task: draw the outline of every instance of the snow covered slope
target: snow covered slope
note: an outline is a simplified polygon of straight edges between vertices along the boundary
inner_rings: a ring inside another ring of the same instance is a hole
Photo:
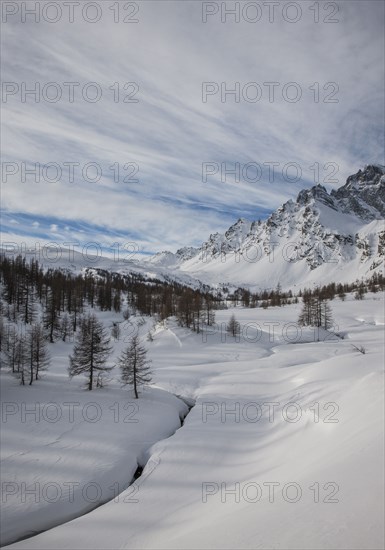
[[[146,454],[147,463],[134,495],[131,488],[88,514],[9,547],[15,550],[42,549],[218,549],[380,549],[384,547],[383,351],[384,297],[369,293],[359,304],[349,295],[345,301],[331,301],[335,320],[345,337],[341,339],[329,334],[324,341],[314,341],[308,331],[299,333],[295,326],[301,304],[262,310],[240,308],[218,311],[216,325],[200,335],[179,327],[172,320],[164,327],[159,326],[149,346],[156,386],[139,399],[138,425],[127,424],[126,437],[123,423],[116,424],[107,403],[127,403],[127,391],[112,387],[93,392],[92,399],[103,407],[103,418],[93,426],[78,422],[71,433],[65,423],[52,424],[42,421],[34,425],[34,442],[28,437],[30,427],[20,421],[20,414],[14,415],[8,434],[14,454],[9,460],[22,464],[14,480],[19,483],[26,478],[44,482],[52,479],[55,470],[54,459],[63,456],[64,466],[57,462],[58,482],[91,479],[101,485],[109,467],[118,465],[115,476],[131,475],[131,463],[138,445],[150,440],[163,422],[164,407],[170,405],[167,425],[158,432],[165,437],[173,422],[172,399],[159,400],[161,389],[196,400],[182,427],[172,436],[153,445]],[[61,400],[80,401],[79,389],[61,377],[60,366],[64,363],[57,356],[57,368],[37,387],[37,391],[56,381]],[[228,335],[224,328],[234,310],[242,329],[239,341]],[[35,441],[46,444],[47,455],[38,462],[32,452]],[[30,408],[39,396],[27,390],[22,398]],[[160,412],[151,425],[147,416],[150,405],[152,414]],[[359,353],[352,345],[366,347],[366,355]],[[71,512],[70,500],[64,494],[63,502]],[[128,463],[124,466],[124,448]],[[12,498],[20,501],[20,492]],[[45,503],[46,518],[50,507]],[[94,467],[99,459],[100,469]]]

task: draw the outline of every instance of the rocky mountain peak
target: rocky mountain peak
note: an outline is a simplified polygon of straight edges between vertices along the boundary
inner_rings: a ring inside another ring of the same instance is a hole
[[[336,190],[332,190],[331,196],[338,201],[339,206],[342,211],[346,213],[352,213],[367,221],[384,218],[385,216],[385,166],[379,165],[365,165],[364,170],[360,170],[355,174],[348,177],[345,185]]]
[[[368,185],[376,185],[380,183],[380,182],[385,183],[385,166],[377,164],[369,164],[364,167],[364,170],[359,169],[357,173],[352,175],[347,178],[347,181],[344,187],[352,188],[357,185],[361,186]]]
[[[319,184],[309,189],[304,189],[298,194],[296,202],[301,206],[307,205],[313,200],[317,200],[336,210],[338,209],[335,204],[333,199],[322,185]]]

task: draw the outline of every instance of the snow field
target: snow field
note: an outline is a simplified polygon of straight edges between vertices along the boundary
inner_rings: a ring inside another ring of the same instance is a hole
[[[53,472],[56,480],[94,480],[101,485],[132,477],[138,463],[147,464],[134,489],[130,487],[113,500],[83,516],[8,548],[219,548],[383,548],[383,492],[383,340],[384,302],[382,296],[368,294],[365,300],[331,301],[334,319],[344,337],[311,342],[311,331],[304,331],[295,343],[290,343],[282,327],[296,322],[301,304],[263,310],[239,308],[217,311],[215,331],[210,328],[206,334],[196,334],[177,326],[172,320],[155,330],[153,342],[146,343],[153,361],[154,383],[139,399],[138,423],[115,423],[106,415],[96,424],[80,420],[72,430],[64,419],[53,429],[51,425],[23,423],[14,414],[6,425],[8,479],[21,483],[24,479],[46,481]],[[48,384],[59,400],[94,400],[105,410],[114,403],[126,403],[129,393],[112,381],[109,387],[88,393],[79,389],[80,380],[67,381],[64,370],[65,352],[40,384],[21,392],[15,381],[7,391],[7,400],[42,400]],[[18,530],[31,514],[31,529],[36,528],[32,511],[40,508],[48,519],[52,506],[48,502],[27,508],[13,497],[7,519]],[[242,327],[248,324],[251,328],[237,341],[220,330],[234,312]],[[172,435],[187,409],[171,393],[196,401],[183,426]],[[366,354],[359,353],[352,344],[365,347]],[[74,510],[66,501],[61,506]]]

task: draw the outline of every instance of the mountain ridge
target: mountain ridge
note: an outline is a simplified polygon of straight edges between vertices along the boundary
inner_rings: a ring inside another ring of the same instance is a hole
[[[135,259],[99,257],[92,259],[80,252],[62,251],[60,258],[52,260],[33,249],[25,251],[25,255],[37,258],[46,269],[56,267],[73,272],[91,274],[99,268],[115,273],[137,274],[148,280],[174,281],[195,288],[247,288],[253,291],[272,290],[279,284],[283,290],[297,291],[306,287],[331,283],[351,283],[359,279],[369,279],[375,273],[384,272],[385,242],[385,165],[369,165],[349,177],[343,186],[329,193],[321,184],[299,191],[297,198],[288,200],[273,212],[263,221],[240,218],[223,233],[212,233],[200,247],[182,247],[175,252],[163,251],[147,259]]]
[[[209,284],[220,283],[263,285],[276,280],[278,273],[291,284],[295,281],[318,279],[308,274],[320,270],[318,274],[322,280],[329,274],[344,269],[357,276],[367,276],[383,267],[385,243],[385,166],[377,164],[368,164],[363,169],[348,177],[344,185],[329,193],[321,184],[300,191],[295,201],[290,199],[278,208],[263,222],[240,218],[223,233],[214,233],[199,247],[183,247],[175,252],[163,251],[146,260],[147,264],[189,274]],[[325,264],[329,264],[330,270],[325,270]],[[222,273],[225,279],[220,281]]]

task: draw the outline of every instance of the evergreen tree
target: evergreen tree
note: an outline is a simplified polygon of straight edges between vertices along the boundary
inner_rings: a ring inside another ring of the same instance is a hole
[[[320,318],[318,307],[319,300],[317,296],[312,295],[311,291],[305,289],[302,298],[303,302],[303,306],[298,320],[298,324],[302,326],[320,326],[319,322]]]
[[[234,314],[232,314],[230,318],[229,322],[227,326],[227,330],[231,335],[235,337],[239,335],[240,333],[240,325],[238,321],[236,319]]]
[[[73,335],[73,324],[70,317],[68,313],[64,313],[64,314],[61,319],[60,326],[60,333],[62,341],[64,342],[68,339],[70,339]]]
[[[366,291],[364,286],[363,283],[360,283],[354,296],[355,299],[358,300],[362,300],[364,297]]]
[[[311,326],[319,328],[321,327],[327,330],[333,327],[334,325],[331,308],[328,300],[322,299],[317,295],[314,296],[309,293],[304,293],[303,298],[303,307],[299,316],[298,324],[302,326]]]
[[[331,306],[327,300],[323,300],[320,305],[321,319],[321,326],[326,330],[327,330],[333,327],[334,325]]]
[[[17,334],[16,343],[16,356],[15,354],[16,362],[16,367],[15,371],[14,371],[19,378],[22,385],[25,385],[25,380],[28,373],[29,363],[29,358],[28,354],[27,343],[25,335],[21,335]]]
[[[343,289],[343,287],[338,293],[338,297],[342,300],[340,301],[344,301],[346,297],[346,295]]]
[[[8,368],[14,373],[18,372],[19,366],[20,365],[19,361],[20,341],[18,332],[14,325],[8,324],[5,329],[5,342],[3,350],[3,355],[4,361],[2,362],[4,366]]]
[[[43,317],[44,328],[47,330],[47,334],[50,342],[53,343],[56,339],[60,332],[59,309],[59,302],[56,294],[52,291],[50,291],[48,297],[45,310]]]
[[[32,362],[33,364],[31,376],[35,376],[35,380],[39,379],[40,372],[47,369],[50,363],[50,356],[43,328],[38,322],[32,325],[27,336],[27,344],[32,351]],[[29,383],[32,384],[31,378]]]
[[[20,294],[22,302],[22,319],[25,324],[32,323],[36,316],[36,299],[34,286],[32,284],[31,279],[31,275],[32,274],[28,273],[25,278],[24,283],[20,289]]]
[[[193,327],[192,327],[195,332],[200,333],[201,326],[202,320],[201,322],[202,312],[202,297],[200,293],[196,292],[193,298]]]
[[[83,298],[79,289],[75,288],[73,295],[71,296],[70,309],[72,325],[73,332],[76,332],[78,326],[78,322],[80,317],[83,312]]]
[[[8,326],[7,341],[6,349],[4,350],[3,359],[4,357],[3,365],[10,369],[14,375],[20,378],[21,385],[25,385],[25,381],[31,369],[30,364],[30,358],[28,352],[28,344],[26,334],[20,334],[16,328],[12,326]],[[33,360],[32,362],[32,370],[33,368]]]
[[[114,311],[118,313],[119,312],[121,311],[121,295],[120,291],[115,291],[115,293],[113,299],[113,305]]]
[[[121,378],[123,383],[133,385],[136,400],[138,397],[138,387],[149,384],[151,381],[151,373],[149,365],[152,362],[146,358],[147,354],[147,350],[142,346],[140,344],[139,336],[135,335],[131,339],[129,346],[124,350],[118,360],[118,365],[121,370]]]
[[[207,293],[205,296],[206,314],[206,322],[208,326],[213,326],[215,322],[214,302],[211,295]]]
[[[76,375],[85,374],[88,378],[88,390],[92,390],[95,378],[100,373],[111,371],[112,367],[107,367],[105,363],[113,348],[109,345],[110,341],[106,330],[95,314],[91,313],[82,320],[79,333],[77,335],[72,355],[69,356],[70,360],[68,371],[71,378]]]

